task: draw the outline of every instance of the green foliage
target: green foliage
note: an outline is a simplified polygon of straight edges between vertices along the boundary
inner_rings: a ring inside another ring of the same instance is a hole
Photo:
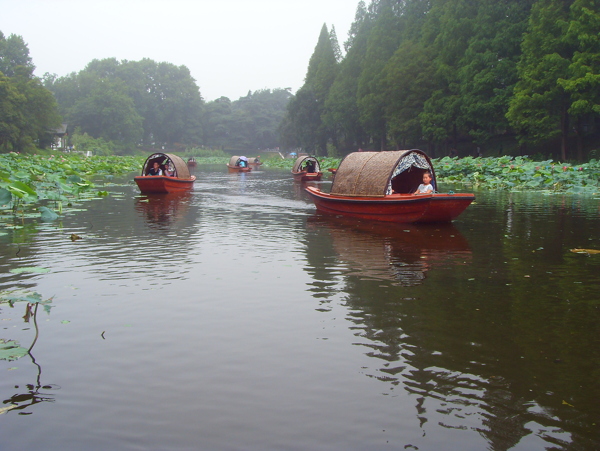
[[[87,133],[81,133],[81,129],[77,127],[71,136],[70,141],[74,149],[79,152],[93,152],[93,155],[103,156],[114,155],[115,144],[111,141],[107,141],[102,138],[94,138]]]
[[[59,126],[61,121],[53,96],[42,84],[38,78],[33,76],[34,67],[29,56],[29,51],[21,36],[11,35],[8,39],[0,31],[0,152],[17,151],[33,151],[36,146],[43,146],[50,143],[50,130]]]
[[[205,146],[234,149],[244,148],[251,149],[273,148],[279,146],[278,128],[284,115],[286,107],[292,94],[286,89],[278,89],[272,90],[267,89],[251,92],[236,101],[223,97],[212,102],[206,103],[204,116],[205,140]]]
[[[54,93],[63,114],[71,125],[80,127],[82,133],[87,133],[94,138],[102,138],[108,141],[153,146],[173,146],[178,143],[197,144],[202,143],[202,124],[203,102],[198,88],[186,67],[165,63],[157,63],[148,59],[137,61],[120,61],[111,58],[103,60],[94,60],[82,71],[58,78],[54,76],[45,77],[46,86]]]
[[[291,101],[282,128],[284,144],[311,152],[322,142],[330,142],[343,153],[357,149],[426,148],[435,156],[436,149],[484,147],[485,153],[522,152],[527,145],[527,151],[556,157],[561,146],[560,160],[576,157],[568,148],[577,143],[577,161],[585,160],[585,148],[593,148],[600,138],[600,70],[598,64],[600,57],[600,17],[596,0],[509,0],[502,2],[490,0],[437,0],[429,2],[418,0],[373,0],[367,7],[360,1],[345,46],[346,54],[338,64],[339,70],[328,92],[324,111],[309,78]],[[313,76],[316,51],[309,63],[308,75]],[[492,151],[495,142],[501,145]]]
[[[317,155],[323,155],[327,153],[327,143],[333,133],[325,119],[326,113],[326,101],[339,69],[339,64],[335,53],[339,47],[334,34],[329,33],[325,23],[321,30],[317,44],[309,62],[305,83],[296,94],[295,98],[289,102],[285,119],[282,128],[284,143],[293,147],[300,146]]]
[[[481,189],[520,190],[540,190],[553,192],[586,193],[592,194],[600,192],[600,163],[596,160],[592,160],[588,163],[574,166],[566,163],[557,163],[552,160],[540,161],[533,161],[523,157],[479,158],[468,157],[461,159],[446,157],[432,160],[438,182],[464,183]]]
[[[32,155],[26,156],[14,153],[0,155],[0,167],[4,169],[0,173],[0,208],[11,208],[15,214],[34,210],[39,207],[42,220],[53,219],[54,212],[39,203],[55,203],[60,215],[62,209],[62,205],[82,200],[86,192],[93,193],[94,184],[90,179],[102,175],[109,176],[139,171],[143,161],[143,157],[122,157],[112,156],[108,159],[100,156],[88,157],[78,154],[61,154],[56,156]]]

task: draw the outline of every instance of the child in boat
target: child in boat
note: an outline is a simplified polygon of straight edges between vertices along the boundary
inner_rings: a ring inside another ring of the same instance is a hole
[[[173,177],[175,173],[174,172],[173,168],[168,164],[165,165],[164,175],[168,176]]]
[[[431,184],[432,176],[430,171],[426,171],[423,175],[423,183],[419,185],[418,189],[413,193],[414,195],[421,194],[428,194],[433,193],[433,187]]]

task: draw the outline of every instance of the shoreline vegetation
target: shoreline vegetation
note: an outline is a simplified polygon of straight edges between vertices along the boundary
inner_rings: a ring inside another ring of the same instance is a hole
[[[15,225],[17,217],[23,222],[26,217],[49,221],[56,220],[65,209],[80,209],[83,201],[110,195],[107,190],[115,176],[139,172],[146,156],[86,156],[75,153],[60,153],[48,155],[28,155],[12,153],[0,154],[0,226]],[[576,165],[549,160],[534,161],[524,157],[447,157],[431,159],[439,183],[460,184],[467,190],[540,191],[549,194],[597,195],[600,191],[600,161],[593,159],[587,163]],[[276,169],[291,170],[295,159],[282,159],[278,158],[263,158],[263,170]],[[197,165],[225,164],[229,157],[196,157]],[[341,158],[324,157],[319,159],[323,169],[338,168]],[[181,155],[185,158],[191,155]]]

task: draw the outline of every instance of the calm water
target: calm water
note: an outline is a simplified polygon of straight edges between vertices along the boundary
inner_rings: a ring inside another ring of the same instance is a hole
[[[237,450],[595,450],[600,449],[600,255],[573,254],[572,248],[600,249],[600,199],[585,197],[479,192],[473,205],[451,226],[377,225],[320,216],[288,172],[261,171],[249,174],[227,174],[222,166],[198,168],[194,192],[180,197],[142,197],[134,185],[108,187],[111,196],[81,204],[86,211],[71,213],[50,224],[27,219],[23,228],[0,230],[0,291],[22,287],[53,299],[49,313],[40,307],[36,316],[40,334],[29,356],[13,361],[0,360],[0,432],[0,450],[161,450],[168,449]],[[16,340],[27,349],[35,339],[34,322],[24,323],[25,303],[0,307],[0,338]],[[49,272],[14,274],[11,268],[46,268]]]

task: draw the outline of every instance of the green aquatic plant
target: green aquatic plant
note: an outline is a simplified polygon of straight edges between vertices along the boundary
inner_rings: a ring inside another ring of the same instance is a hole
[[[37,313],[39,305],[42,305],[46,312],[49,313],[51,308],[52,298],[43,300],[41,294],[35,292],[19,290],[11,290],[7,291],[0,291],[0,304],[7,304],[11,307],[14,307],[16,303],[25,302],[25,313],[22,319],[27,323],[33,320],[35,332],[35,336],[29,348],[24,348],[16,341],[9,339],[0,338],[0,360],[6,360],[10,361],[15,360],[30,354],[31,350],[35,344],[39,336],[39,330],[37,322]]]
[[[40,207],[47,207],[44,203],[50,202],[54,203],[54,209],[61,215],[63,206],[92,197],[92,191],[95,186],[94,179],[100,178],[109,179],[115,175],[128,173],[139,170],[143,161],[143,157],[86,157],[80,154],[34,155],[21,155],[13,152],[0,155],[0,208],[12,210],[14,214],[25,214],[26,210],[40,209],[44,221],[51,215]],[[102,197],[107,195],[107,191],[96,191],[98,196]]]

